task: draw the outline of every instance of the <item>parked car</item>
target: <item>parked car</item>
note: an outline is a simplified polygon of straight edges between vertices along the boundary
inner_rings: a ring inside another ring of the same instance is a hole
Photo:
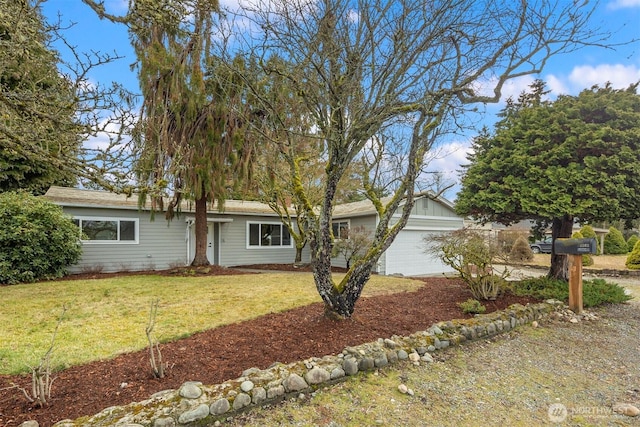
[[[534,254],[543,253],[552,253],[552,236],[548,236],[541,240],[530,243],[530,247]]]

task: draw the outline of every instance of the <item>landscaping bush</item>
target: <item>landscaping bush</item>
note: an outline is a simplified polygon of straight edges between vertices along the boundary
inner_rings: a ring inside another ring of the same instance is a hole
[[[10,284],[62,277],[68,266],[78,261],[81,254],[80,237],[78,228],[69,217],[65,215],[60,207],[24,192],[0,192],[0,283]]]
[[[528,279],[517,282],[513,282],[511,290],[515,295],[522,296],[530,296],[541,299],[556,299],[562,301],[568,302],[569,292],[569,287],[567,282],[546,277]],[[583,280],[583,307],[592,307],[608,303],[621,303],[630,300],[632,297],[626,294],[623,288],[617,284],[608,282],[602,279]]]
[[[640,268],[640,239],[634,246],[633,250],[628,256],[626,260],[625,264],[628,269],[639,270]]]
[[[457,304],[462,309],[463,313],[468,314],[466,313],[473,314],[480,314],[486,312],[486,307],[479,302],[478,300],[474,299],[468,299],[467,301]]]
[[[564,281],[545,277],[541,277],[512,282],[511,285],[511,290],[515,295],[522,296],[530,296],[541,299],[556,299],[562,301],[568,300],[568,283]]]
[[[635,245],[640,239],[637,235],[633,234],[635,235],[631,235],[627,241],[627,249],[629,253],[632,252]]]
[[[609,231],[605,237],[604,242],[604,254],[624,254],[628,253],[627,244],[622,233],[614,227],[610,227]]]
[[[509,255],[512,250],[514,245],[519,238],[524,238],[528,247],[528,242],[527,238],[529,234],[529,231],[511,230],[499,230],[496,238],[498,247],[504,255]]]
[[[628,301],[633,298],[625,293],[625,289],[617,284],[607,282],[603,279],[592,279],[583,282],[583,305],[586,307],[592,307],[607,303],[620,303]]]
[[[531,261],[534,257],[533,251],[531,249],[527,240],[524,236],[520,235],[516,240],[512,246],[509,255],[509,260],[519,262]]]
[[[501,272],[496,271],[493,266],[493,260],[501,258],[504,254],[495,240],[489,239],[487,235],[471,229],[465,228],[435,236],[431,236],[423,240],[425,244],[425,252],[438,256],[443,262],[458,272],[461,278],[468,286],[474,298],[481,300],[495,300],[503,290],[508,272],[506,268]]]
[[[585,225],[578,231],[582,234],[583,238],[594,238],[598,241],[597,235],[596,234],[593,228],[589,225]],[[601,255],[601,250],[599,242],[596,246],[596,255]]]

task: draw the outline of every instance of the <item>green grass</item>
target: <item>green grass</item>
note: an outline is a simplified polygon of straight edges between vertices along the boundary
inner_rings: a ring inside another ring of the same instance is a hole
[[[273,312],[279,312],[320,301],[310,273],[274,273],[273,274],[193,277],[137,276],[125,276],[109,279],[44,282],[0,287],[0,299],[2,306],[0,313],[0,374],[11,374],[29,372],[28,366],[35,366],[48,348],[57,322],[64,305],[67,310],[59,329],[52,361],[56,369],[114,357],[119,354],[143,349],[147,344],[145,330],[152,301],[159,300],[155,334],[162,342],[171,341],[203,330],[254,318]],[[417,289],[422,282],[374,275],[365,288],[363,296]]]
[[[623,255],[592,255],[594,264],[585,268],[586,270],[591,269],[605,269],[628,270],[625,264],[628,253]],[[544,266],[550,266],[551,254],[535,254],[533,260],[529,264]]]

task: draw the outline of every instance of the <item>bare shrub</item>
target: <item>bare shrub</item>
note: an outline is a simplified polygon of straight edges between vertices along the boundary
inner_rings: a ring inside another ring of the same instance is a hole
[[[51,340],[50,346],[41,359],[39,365],[34,367],[30,366],[32,384],[31,393],[15,384],[11,384],[23,393],[29,402],[34,403],[38,406],[42,407],[47,405],[47,403],[51,397],[52,384],[55,379],[51,375],[51,356],[54,349],[57,333],[67,309],[64,305],[62,311],[55,328]]]
[[[155,326],[159,301],[160,300],[156,300],[151,303],[149,321],[145,331],[149,343],[150,363],[153,374],[156,378],[164,378],[166,365],[163,361],[158,341],[152,336]]]
[[[447,265],[457,271],[462,279],[469,287],[475,299],[489,300],[497,298],[504,288],[505,280],[509,273],[506,266],[501,273],[494,270],[493,260],[499,260],[504,261],[503,252],[497,243],[482,233],[468,228],[457,230],[425,238],[425,252],[437,256]]]
[[[371,235],[371,231],[367,230],[363,225],[358,227],[350,228],[348,231],[348,235],[346,238],[336,239],[333,248],[333,256],[343,255],[347,268],[350,268],[351,264],[361,258],[366,250],[370,245],[372,241]]]
[[[96,263],[98,264],[87,264],[82,266],[80,271],[84,274],[98,274],[102,273],[104,269],[104,265],[100,263]]]

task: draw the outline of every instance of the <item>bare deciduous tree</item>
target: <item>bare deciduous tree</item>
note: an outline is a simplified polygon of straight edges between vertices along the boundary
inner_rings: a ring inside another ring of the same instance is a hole
[[[404,0],[396,2],[381,1],[307,0],[258,0],[237,11],[236,22],[242,21],[248,29],[236,41],[236,46],[244,43],[249,55],[256,57],[265,72],[277,75],[291,87],[305,109],[304,114],[313,119],[314,125],[309,135],[324,144],[327,157],[323,182],[323,201],[317,210],[299,185],[296,196],[306,210],[316,287],[324,302],[327,315],[339,318],[349,317],[377,261],[407,222],[414,203],[415,187],[426,156],[443,133],[454,130],[463,114],[475,104],[497,102],[506,82],[514,78],[540,72],[550,57],[590,44],[603,43],[607,36],[589,28],[588,22],[595,6],[584,2],[530,1]],[[368,172],[374,169],[364,168],[364,190],[376,209],[379,220],[367,253],[352,266],[341,282],[334,282],[331,273],[331,220],[339,183],[351,164],[362,159],[363,151],[375,140],[391,135],[402,141],[403,155],[402,167],[390,198],[382,200]],[[302,180],[295,157],[288,160],[294,185]],[[262,99],[261,108],[269,115],[282,113],[267,99]],[[280,67],[268,58],[284,58],[290,66]]]

